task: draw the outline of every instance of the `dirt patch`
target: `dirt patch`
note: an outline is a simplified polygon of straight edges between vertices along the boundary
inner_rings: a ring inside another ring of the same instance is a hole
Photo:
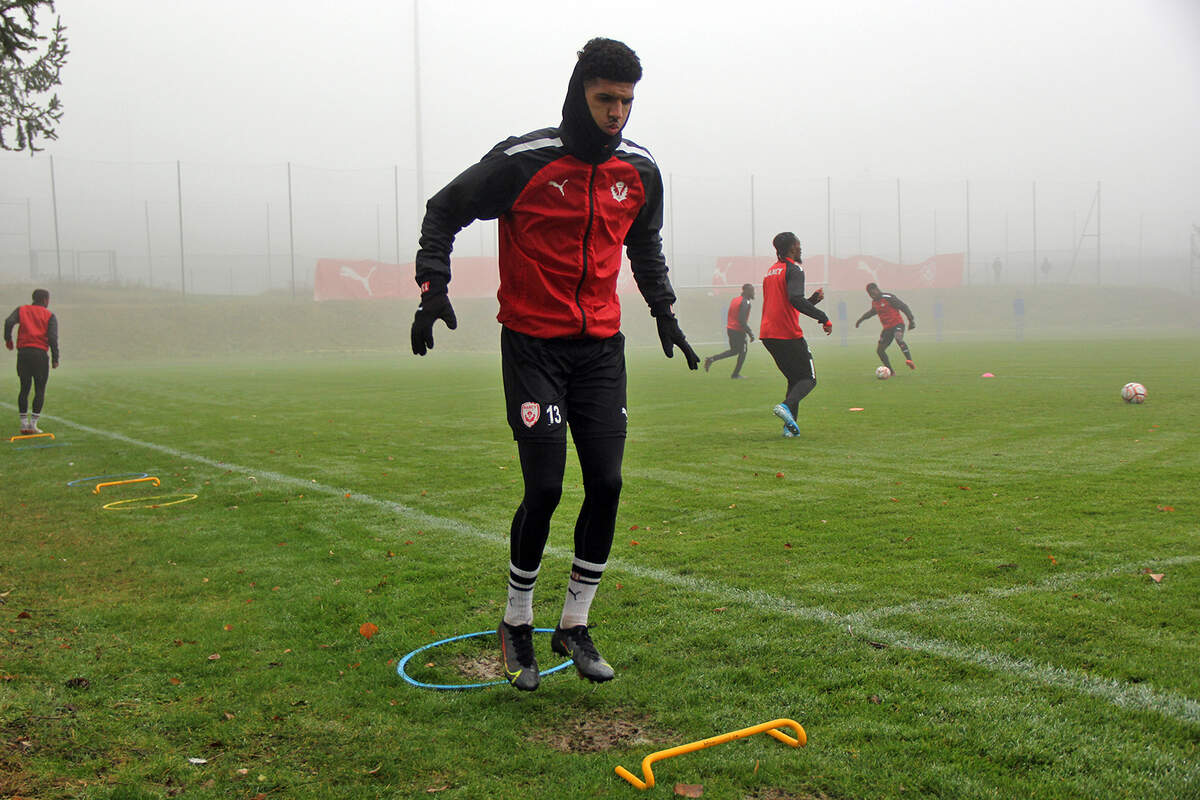
[[[552,729],[536,731],[526,738],[566,753],[586,753],[606,751],[615,747],[632,747],[670,740],[670,735],[652,729],[648,719],[634,714],[626,714],[619,710],[601,714],[589,714],[585,717],[555,724]]]
[[[500,660],[495,653],[485,653],[470,655],[465,653],[454,656],[451,660],[451,665],[460,676],[479,682],[484,682],[499,679],[503,674]]]
[[[779,789],[763,789],[746,796],[745,800],[837,800],[831,796],[817,790],[811,791],[792,792]]]

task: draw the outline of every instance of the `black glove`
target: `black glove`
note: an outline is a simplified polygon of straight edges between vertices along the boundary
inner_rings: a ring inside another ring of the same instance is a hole
[[[861,318],[855,322],[855,328],[858,328],[863,320]]]
[[[820,302],[824,297],[824,292],[822,288],[818,288],[817,290],[813,292],[808,299],[809,302],[814,305]]]
[[[914,320],[910,320],[908,326],[909,330],[914,330],[915,328],[915,322]]]
[[[822,327],[826,335],[831,335],[833,327],[832,322],[828,319],[822,323]]]
[[[433,331],[434,323],[439,319],[444,321],[448,329],[453,330],[457,328],[457,320],[447,294],[443,291],[435,294],[424,294],[415,314],[411,330],[411,341],[413,354],[424,356],[428,350],[434,347]]]
[[[685,356],[689,370],[697,370],[700,359],[693,349],[688,343],[674,316],[669,314],[656,316],[657,329],[664,353],[669,358],[673,358],[673,347],[677,346]]]

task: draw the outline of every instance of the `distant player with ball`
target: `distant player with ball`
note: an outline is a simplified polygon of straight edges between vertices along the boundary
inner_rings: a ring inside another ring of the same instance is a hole
[[[883,327],[878,341],[877,352],[883,366],[887,368],[889,375],[894,373],[887,355],[886,351],[893,341],[897,343],[905,358],[906,365],[911,369],[916,369],[910,351],[904,339],[905,325],[900,313],[907,317],[909,331],[915,328],[915,321],[912,313],[908,306],[894,294],[882,292],[875,282],[866,284],[866,290],[872,301],[872,307],[859,318],[854,325],[857,329],[863,321],[877,314]]]

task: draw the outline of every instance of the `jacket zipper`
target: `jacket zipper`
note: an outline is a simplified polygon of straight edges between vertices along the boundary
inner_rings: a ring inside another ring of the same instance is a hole
[[[576,305],[580,312],[582,324],[580,335],[586,335],[588,319],[580,301],[582,289],[587,277],[588,265],[588,248],[595,211],[594,196],[594,186],[597,169],[596,165],[592,165],[589,178],[588,193],[588,217],[583,239],[582,268],[580,279],[576,289],[575,296]]]

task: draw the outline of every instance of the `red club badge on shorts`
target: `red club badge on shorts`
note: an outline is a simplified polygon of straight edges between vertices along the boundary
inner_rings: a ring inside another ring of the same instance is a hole
[[[522,421],[527,428],[531,428],[537,423],[540,418],[541,413],[539,404],[534,402],[525,402],[520,406],[521,417]]]

